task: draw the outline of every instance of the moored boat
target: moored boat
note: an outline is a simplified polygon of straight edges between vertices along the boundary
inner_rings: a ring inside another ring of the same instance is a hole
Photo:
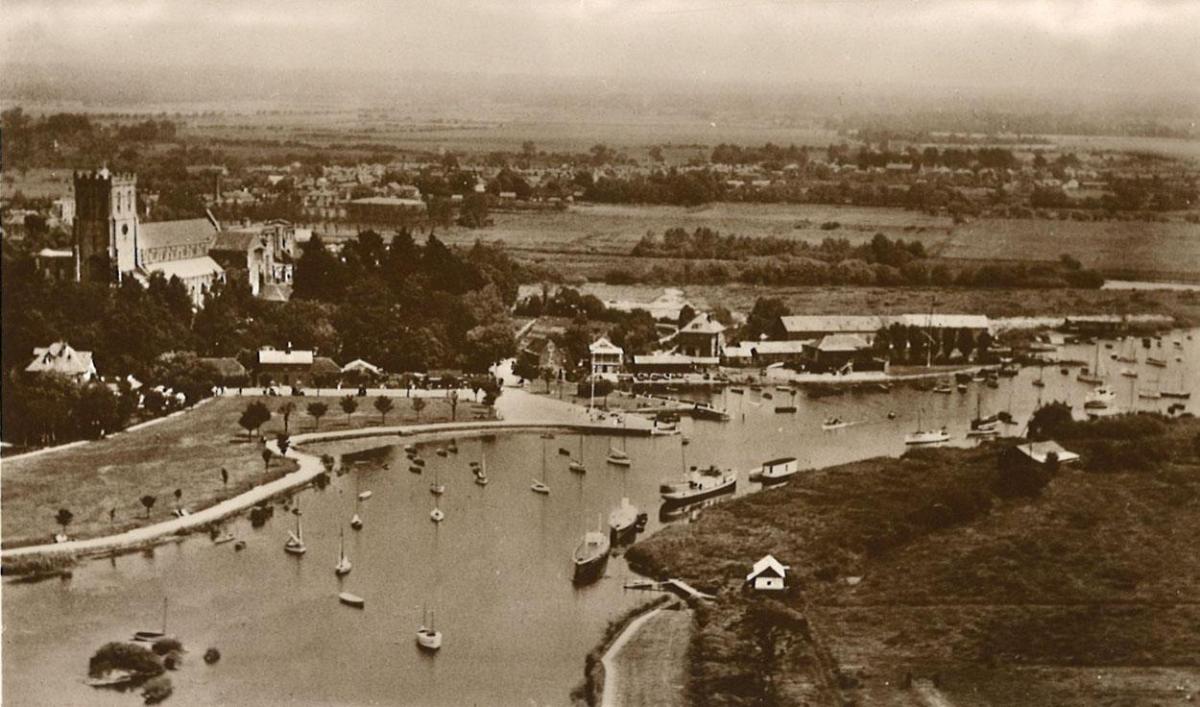
[[[575,549],[573,553],[573,581],[577,584],[584,584],[594,581],[600,577],[603,573],[611,546],[609,535],[598,531],[591,531],[586,533],[583,539]]]
[[[1106,386],[1102,386],[1092,391],[1085,397],[1084,409],[1106,409],[1116,401],[1116,393],[1110,388]]]
[[[733,492],[736,488],[737,478],[737,472],[731,469],[721,470],[714,465],[706,469],[690,472],[682,482],[672,483],[665,483],[660,486],[660,496],[668,503],[688,503],[704,499],[716,495]]]
[[[638,509],[631,503],[627,497],[623,497],[620,505],[610,513],[608,519],[611,542],[616,545],[629,541],[635,536],[637,531]]]
[[[365,608],[365,601],[361,596],[348,592],[343,592],[338,595],[339,601],[343,604],[355,608]]]
[[[765,485],[784,482],[799,471],[798,462],[795,457],[785,457],[766,461],[759,468],[752,471],[749,475],[749,480],[758,482]]]

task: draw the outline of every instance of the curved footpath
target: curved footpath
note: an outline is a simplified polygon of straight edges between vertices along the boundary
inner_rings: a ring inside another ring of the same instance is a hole
[[[123,549],[136,548],[182,531],[193,531],[243,511],[261,502],[309,483],[324,470],[319,456],[306,453],[297,448],[301,444],[386,436],[419,437],[453,433],[481,433],[557,429],[606,434],[648,435],[651,430],[636,428],[621,429],[608,425],[548,420],[518,422],[496,421],[449,423],[383,427],[299,434],[291,438],[292,446],[285,456],[298,462],[298,469],[276,480],[256,487],[244,493],[185,516],[138,528],[114,535],[49,544],[8,549],[0,552],[0,560],[66,554],[78,557],[85,557]],[[267,446],[278,455],[279,451],[276,441],[268,441]]]

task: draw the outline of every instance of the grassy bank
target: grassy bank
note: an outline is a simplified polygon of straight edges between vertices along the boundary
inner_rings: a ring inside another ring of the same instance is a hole
[[[262,444],[237,424],[242,411],[250,402],[261,401],[274,413],[260,431],[270,438],[285,429],[279,406],[291,401],[297,405],[287,424],[291,432],[361,428],[380,425],[383,420],[368,398],[357,399],[362,410],[348,416],[339,410],[337,398],[320,398],[331,409],[318,422],[305,408],[317,398],[245,397],[217,398],[183,414],[157,424],[70,449],[4,462],[0,488],[3,497],[2,530],[4,548],[52,542],[53,535],[61,530],[54,516],[63,507],[74,515],[66,531],[73,538],[95,537],[124,531],[170,518],[176,507],[175,490],[180,490],[180,505],[194,511],[209,506],[294,470],[295,462],[277,457],[264,465]],[[409,398],[392,398],[395,408],[386,418],[387,425],[414,423],[419,418]],[[428,399],[419,416],[421,423],[450,420],[450,405],[446,400]],[[457,407],[458,419],[469,419],[490,409],[462,400]],[[149,512],[141,502],[143,496],[155,497]],[[222,480],[222,468],[229,478]]]
[[[1175,696],[1174,670],[1200,670],[1200,635],[1190,628],[1200,623],[1200,555],[1194,551],[1194,528],[1200,524],[1200,421],[1166,421],[1126,418],[1073,425],[1059,431],[1065,446],[1084,455],[1080,465],[1060,469],[1037,494],[1011,496],[1013,476],[1000,443],[975,450],[928,450],[897,460],[871,460],[815,472],[795,483],[708,509],[696,524],[669,528],[630,549],[628,557],[640,571],[679,577],[701,588],[720,591],[720,601],[698,614],[689,663],[689,690],[695,704],[745,704],[773,691],[778,705],[853,700],[866,704],[911,704],[905,676],[936,677],[950,700],[968,703],[1074,705],[1153,701]],[[792,568],[792,591],[773,602],[745,593],[740,585],[751,563],[769,551]],[[1122,680],[1096,680],[1096,673],[1122,673]],[[765,646],[774,646],[775,659],[765,661]]]
[[[663,593],[645,604],[631,608],[609,622],[599,643],[585,656],[584,682],[571,691],[571,699],[576,704],[584,704],[590,707],[600,704],[605,677],[605,672],[602,660],[605,654],[625,629],[635,620],[646,613],[676,600],[674,596]]]

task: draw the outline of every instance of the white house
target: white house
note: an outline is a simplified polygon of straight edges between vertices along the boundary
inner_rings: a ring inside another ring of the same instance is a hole
[[[589,346],[589,350],[591,361],[591,369],[594,374],[611,377],[619,374],[623,366],[623,349],[615,345],[606,337],[602,336]]]
[[[77,351],[64,341],[57,341],[48,346],[35,348],[33,360],[26,366],[25,371],[31,373],[55,373],[63,375],[80,384],[86,383],[97,378],[97,372],[91,351]]]
[[[778,591],[786,589],[786,573],[790,568],[777,560],[772,555],[768,554],[756,562],[746,578],[746,582],[756,590]]]

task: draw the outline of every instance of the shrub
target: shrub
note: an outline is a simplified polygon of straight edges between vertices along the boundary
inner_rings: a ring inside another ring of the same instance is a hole
[[[137,644],[118,642],[111,642],[101,647],[90,659],[88,672],[90,677],[99,677],[114,670],[124,670],[139,676],[150,677],[160,675],[164,669],[158,659],[150,649]]]
[[[204,654],[203,659],[206,664],[212,665],[219,661],[221,657],[219,650],[214,647],[209,647]]]
[[[159,676],[150,680],[144,685],[142,693],[144,704],[151,705],[163,702],[173,694],[173,686],[170,678],[163,676]]]
[[[155,641],[152,645],[153,652],[159,656],[163,656],[169,653],[183,651],[183,646],[179,640],[171,637],[163,637]]]

